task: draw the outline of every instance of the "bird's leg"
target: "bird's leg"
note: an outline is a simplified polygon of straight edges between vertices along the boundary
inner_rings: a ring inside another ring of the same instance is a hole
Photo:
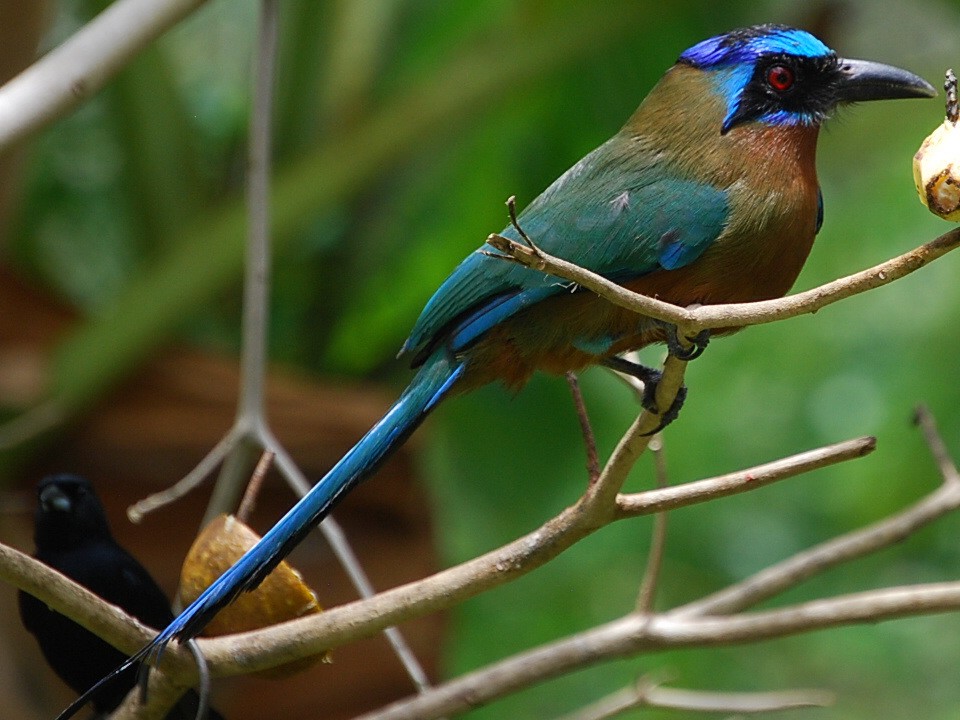
[[[685,336],[682,342],[679,336],[677,325],[659,320],[655,322],[664,328],[669,353],[680,360],[687,361],[693,360],[699,357],[707,347],[711,334],[709,329],[705,329],[693,336]]]
[[[625,359],[619,356],[612,356],[601,359],[601,364],[618,372],[632,376],[643,382],[644,388],[640,404],[647,410],[660,416],[660,422],[657,427],[644,435],[652,435],[663,429],[677,418],[686,398],[687,390],[685,386],[681,386],[674,400],[668,409],[661,413],[656,402],[656,388],[662,376],[660,371]]]
[[[586,446],[588,478],[591,485],[599,478],[600,468],[596,446],[595,438],[585,405],[576,374],[572,372],[566,372],[565,377],[570,387],[579,422]]]

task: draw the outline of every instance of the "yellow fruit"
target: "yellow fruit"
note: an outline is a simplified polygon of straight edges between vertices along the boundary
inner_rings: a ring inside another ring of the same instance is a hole
[[[207,626],[203,635],[214,636],[249,631],[322,611],[315,594],[304,582],[300,574],[283,560],[255,590],[242,593],[231,603],[219,612]],[[220,515],[203,529],[189,550],[181,572],[180,597],[185,606],[191,602],[259,540],[259,536],[234,516]],[[310,666],[318,660],[329,661],[328,654],[321,654],[258,673],[261,677],[274,678],[286,677]]]
[[[947,70],[945,86],[947,93],[947,117],[942,125],[936,128],[924,141],[914,157],[913,164],[914,181],[921,200],[933,213],[947,220],[960,221],[960,128],[958,124],[957,80],[952,70]]]

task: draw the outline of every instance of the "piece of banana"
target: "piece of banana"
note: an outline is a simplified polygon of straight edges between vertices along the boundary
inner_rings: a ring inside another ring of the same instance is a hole
[[[243,593],[217,614],[204,630],[205,637],[250,631],[322,611],[315,594],[296,570],[285,561],[281,561],[256,589]],[[198,535],[188,553],[181,572],[180,601],[185,605],[193,601],[261,538],[240,520],[232,516],[220,515],[208,524]],[[317,661],[330,662],[329,652],[294,661],[255,674],[270,679],[287,677],[304,669]]]
[[[931,212],[945,219],[960,222],[960,128],[958,124],[960,113],[957,94],[957,79],[952,70],[947,70],[944,87],[947,95],[945,121],[926,138],[914,157],[913,164],[914,181],[921,200]]]

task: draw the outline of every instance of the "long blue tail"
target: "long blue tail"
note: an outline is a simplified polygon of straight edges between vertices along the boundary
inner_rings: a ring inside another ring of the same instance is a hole
[[[186,608],[143,650],[147,654],[158,651],[174,638],[183,642],[197,636],[216,613],[243,591],[255,588],[269,573],[332,509],[348,492],[365,479],[409,436],[461,376],[465,367],[441,348],[430,357],[398,400],[378,423],[254,546]]]
[[[409,386],[381,420],[252,548],[211,585],[148,644],[63,711],[56,720],[67,720],[79,711],[97,688],[129,667],[152,656],[158,656],[173,638],[185,642],[197,636],[217,612],[245,590],[255,588],[270,572],[333,508],[351,489],[371,475],[381,462],[409,436],[463,374],[465,366],[451,357],[446,348],[439,348],[423,365]],[[141,682],[147,681],[144,673]]]

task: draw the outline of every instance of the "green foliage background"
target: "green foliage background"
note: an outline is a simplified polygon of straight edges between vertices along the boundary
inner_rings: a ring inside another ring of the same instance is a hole
[[[278,97],[274,214],[277,245],[271,351],[273,359],[329,378],[361,376],[401,386],[410,375],[392,358],[425,300],[458,260],[505,223],[504,198],[514,193],[522,206],[574,161],[614,132],[680,50],[711,34],[753,22],[822,23],[826,40],[843,54],[901,64],[938,83],[944,69],[960,60],[960,7],[948,0],[868,0],[826,3],[491,0],[327,2],[286,0]],[[36,139],[31,155],[26,192],[14,233],[13,260],[85,309],[91,320],[60,350],[58,391],[79,409],[173,334],[210,347],[236,349],[243,233],[242,174],[255,4],[215,0],[139,58],[98,97]],[[688,369],[689,401],[665,437],[672,483],[738,469],[848,437],[874,433],[880,446],[873,456],[747,495],[673,513],[659,605],[667,607],[721,587],[796,551],[896,510],[936,485],[936,470],[909,418],[917,401],[930,404],[952,449],[960,456],[960,394],[956,358],[960,353],[960,257],[951,256],[896,284],[804,318],[751,329],[714,345]],[[732,691],[820,685],[839,692],[835,708],[807,711],[809,718],[955,718],[960,701],[960,617],[939,616],[822,633],[749,647],[664,654],[587,670],[477,711],[470,718],[551,717],[583,705],[647,672],[662,673],[679,686]],[[428,426],[423,461],[434,495],[443,555],[451,564],[514,538],[576,499],[585,481],[582,446],[564,382],[539,377],[516,397],[492,387],[446,404]],[[826,204],[826,223],[797,287],[806,288],[879,262],[949,229],[918,205],[909,175],[912,152],[942,118],[941,103],[874,103],[842,112],[820,138],[819,168]],[[470,602],[455,612],[446,655],[449,675],[618,616],[633,606],[651,526],[644,520],[611,527],[525,579]],[[792,601],[870,587],[955,578],[960,567],[959,519],[947,519],[899,547],[817,580],[785,598]],[[608,451],[637,410],[632,397],[612,378],[596,370],[582,379],[602,448]],[[51,44],[97,10],[99,2],[64,2]],[[632,489],[651,485],[649,462],[636,469]]]

